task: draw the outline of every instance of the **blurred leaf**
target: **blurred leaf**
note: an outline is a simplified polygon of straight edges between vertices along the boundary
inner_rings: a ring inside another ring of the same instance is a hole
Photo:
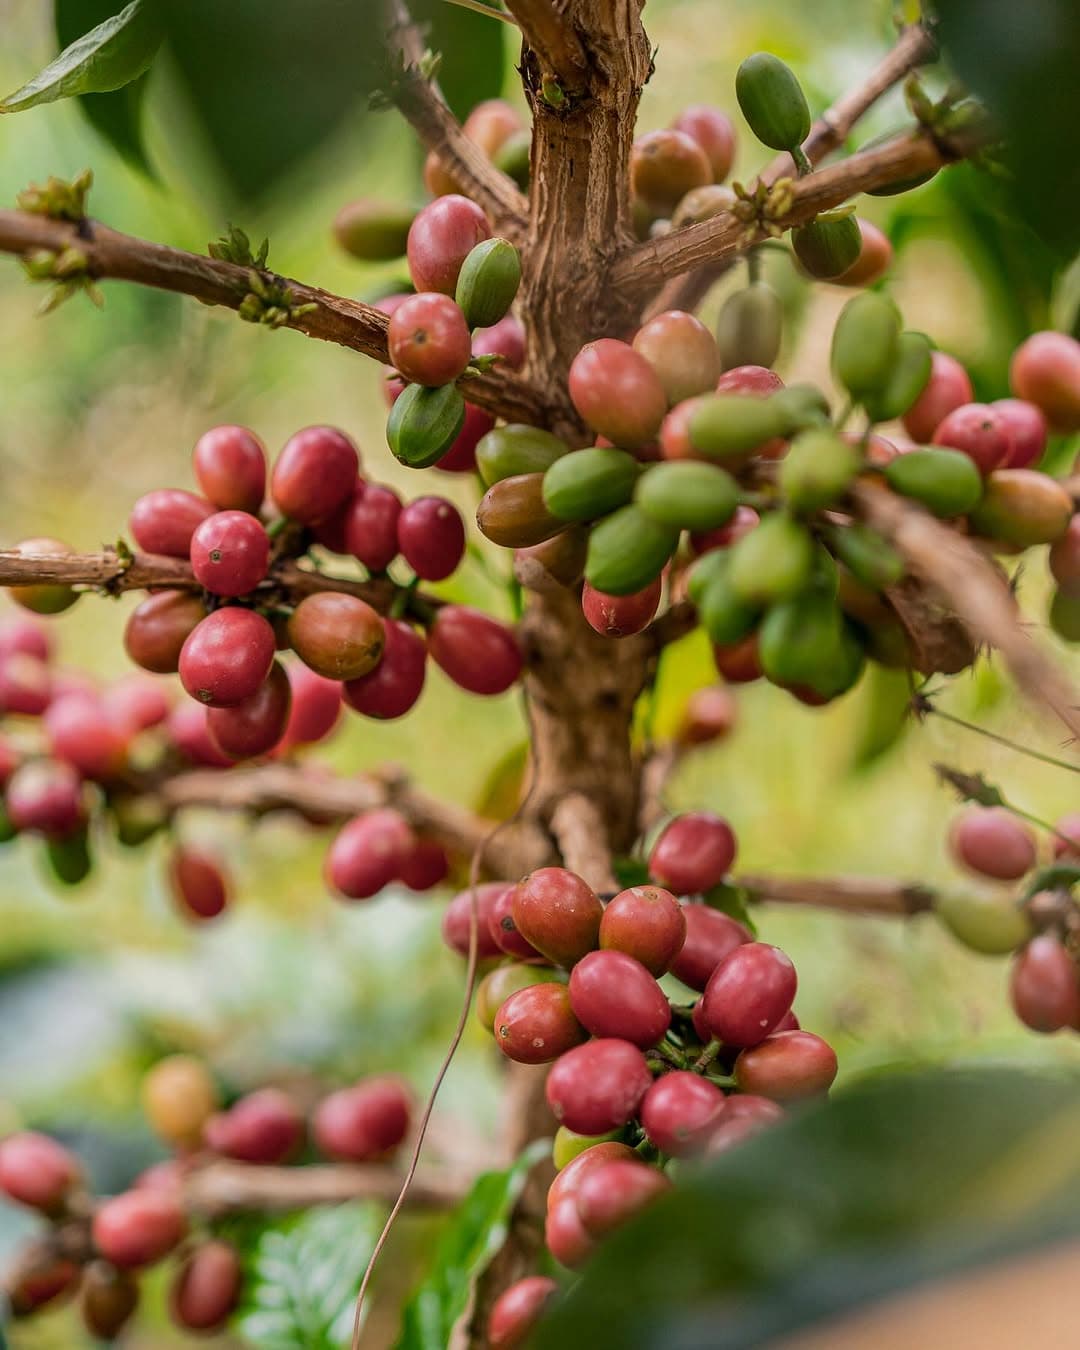
[[[529,746],[527,741],[523,741],[507,749],[491,770],[478,796],[475,808],[479,815],[491,820],[507,820],[519,806],[528,762]]]
[[[20,111],[68,97],[119,90],[147,71],[162,41],[163,29],[156,0],[133,0],[118,14],[111,3],[112,14],[65,47],[55,59],[30,81],[0,104],[1,112]]]
[[[911,695],[908,672],[871,664],[863,681],[852,750],[852,769],[859,770],[868,767],[894,746],[904,733],[910,721],[909,714]]]
[[[349,1340],[357,1291],[382,1226],[381,1210],[371,1204],[350,1204],[324,1209],[315,1209],[263,1231],[250,1254],[245,1279],[245,1299],[236,1323],[244,1338],[258,1350],[337,1350]]]
[[[541,1326],[533,1343],[538,1350],[584,1345],[597,1350],[749,1350],[817,1320],[927,1277],[1080,1228],[1080,1087],[1075,1080],[1004,1069],[969,1071],[954,1069],[879,1076],[785,1122],[696,1171],[681,1171],[676,1190],[606,1241],[572,1292]]]
[[[613,857],[612,864],[612,869],[616,880],[623,889],[648,884],[649,879],[648,865],[644,859],[629,856]]]
[[[394,1350],[446,1350],[452,1329],[468,1306],[475,1281],[480,1277],[504,1243],[511,1213],[524,1188],[529,1171],[550,1150],[550,1140],[540,1140],[531,1145],[508,1170],[488,1172],[479,1177],[440,1239],[430,1271],[404,1307],[401,1333]]]
[[[748,901],[750,894],[746,888],[725,882],[710,889],[703,897],[706,905],[710,908],[723,912],[745,926],[752,934],[757,935],[757,926],[748,909]]]

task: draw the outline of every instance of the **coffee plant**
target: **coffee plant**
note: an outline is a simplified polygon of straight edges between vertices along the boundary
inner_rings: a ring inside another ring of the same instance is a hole
[[[418,1162],[436,1092],[464,1029],[465,1010],[426,1103],[395,1074],[373,1073],[343,1085],[268,1083],[240,1092],[202,1056],[161,1054],[142,1078],[141,1110],[167,1156],[115,1194],[97,1194],[78,1152],[30,1127],[0,1138],[0,1190],[42,1221],[3,1279],[12,1320],[73,1299],[89,1334],[111,1342],[137,1314],[145,1272],[164,1267],[172,1321],[195,1334],[235,1325],[255,1345],[361,1345],[368,1279],[400,1205],[456,1210],[482,1239],[447,1229],[427,1289],[436,1312],[407,1307],[399,1345],[512,1347],[591,1330],[589,1344],[619,1344],[603,1278],[615,1256],[669,1239],[678,1214],[702,1224],[701,1199],[771,1163],[778,1177],[801,1137],[825,1138],[838,1055],[798,1014],[795,964],[758,931],[759,904],[805,904],[900,918],[930,911],[963,946],[1010,962],[1009,995],[1019,1021],[1037,1033],[1080,1032],[1080,812],[1037,820],[969,763],[937,769],[960,801],[949,834],[956,884],[745,875],[738,866],[739,819],[667,808],[664,787],[678,765],[731,732],[741,685],[757,682],[815,709],[885,671],[901,678],[906,716],[950,718],[940,694],[988,652],[1045,718],[1046,746],[1013,745],[1075,774],[1080,701],[1037,628],[1080,642],[1080,339],[1045,326],[1017,341],[1006,388],[990,388],[902,315],[890,237],[856,212],[861,195],[898,196],[973,159],[989,184],[1016,178],[1008,106],[979,102],[967,47],[950,48],[959,4],[906,22],[878,66],[828,108],[777,54],[748,51],[718,105],[692,104],[664,129],[636,124],[643,85],[669,77],[632,0],[508,0],[469,16],[468,34],[517,25],[524,102],[481,98],[460,122],[449,106],[435,32],[396,0],[357,6],[377,54],[357,69],[358,87],[405,116],[424,147],[425,206],[370,198],[345,203],[332,223],[337,246],[359,261],[398,263],[400,282],[369,304],[279,275],[239,228],[197,255],[120,233],[90,216],[91,175],[45,179],[0,214],[0,250],[16,256],[51,308],[124,282],[180,293],[270,329],[289,328],[383,364],[387,445],[359,444],[346,428],[310,424],[269,449],[254,428],[206,425],[193,448],[189,481],[144,492],[100,552],[28,532],[0,553],[0,581],[16,605],[0,621],[0,836],[32,841],[58,890],[81,885],[107,837],[132,850],[164,838],[164,881],[179,916],[212,932],[238,898],[228,859],[185,835],[188,811],[291,812],[325,835],[326,904],[376,903],[389,886],[448,894],[441,936],[461,961],[465,1008],[487,1029],[504,1070],[512,1166],[465,1182]],[[528,765],[508,804],[485,815],[428,794],[399,769],[336,775],[310,755],[349,719],[393,721],[411,713],[432,666],[478,700],[518,690],[529,720]],[[135,90],[161,50],[185,51],[164,0],[116,0],[0,109]],[[102,685],[56,660],[54,634],[68,610],[134,591],[114,680]],[[783,378],[789,288],[821,283],[835,299],[826,380]],[[653,735],[647,711],[667,648],[697,631],[708,639],[716,678],[692,692],[673,738]],[[512,620],[451,599],[458,567],[478,558],[512,576]],[[905,125],[857,147],[860,120],[883,95],[904,86]],[[394,1206],[382,1236],[337,1221],[359,1199]],[[1023,574],[1041,553],[1053,579],[1047,612],[1028,606]],[[405,495],[379,480],[391,457],[416,474]],[[457,509],[447,474],[475,486],[475,519]],[[284,1210],[299,1216],[253,1240],[252,1217]],[[708,323],[696,311],[723,276],[726,296]],[[306,1310],[307,1330],[289,1329],[286,1307]]]

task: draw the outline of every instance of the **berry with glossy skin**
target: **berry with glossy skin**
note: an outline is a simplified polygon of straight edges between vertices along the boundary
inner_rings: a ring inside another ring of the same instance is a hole
[[[469,887],[452,898],[443,915],[441,932],[445,944],[464,957],[469,955],[471,919],[474,888]],[[492,934],[490,921],[495,902],[510,882],[501,881],[478,884],[475,888],[475,900],[477,912],[477,949],[479,960],[503,955]]]
[[[200,489],[207,500],[220,510],[237,510],[257,515],[265,496],[267,469],[266,453],[262,442],[249,429],[234,425],[220,425],[203,434],[196,443],[193,454],[193,470]]]
[[[409,1130],[412,1111],[411,1095],[403,1083],[394,1076],[374,1077],[329,1094],[319,1103],[312,1118],[312,1134],[317,1147],[327,1156],[338,1161],[360,1163],[383,1159],[389,1156],[399,1147]]]
[[[157,674],[175,673],[178,669],[181,650],[189,635],[208,613],[198,595],[176,590],[164,590],[147,595],[130,614],[124,632],[124,647],[130,659],[144,669]]]
[[[837,1055],[822,1038],[801,1030],[776,1031],[758,1045],[743,1050],[736,1060],[734,1073],[738,1090],[780,1101],[798,1100],[825,1094],[834,1081],[837,1071]]]
[[[599,944],[602,951],[621,952],[637,961],[652,975],[658,977],[670,969],[682,950],[687,934],[687,923],[684,911],[670,892],[658,886],[644,885],[622,890],[605,906],[599,929]]]
[[[757,1045],[767,1037],[791,1009],[797,986],[797,978],[792,961],[779,949],[763,942],[749,942],[741,945],[720,963],[709,979],[701,1004],[701,1017],[711,1035],[726,1045],[745,1047]]]
[[[106,1262],[94,1261],[86,1269],[82,1284],[80,1311],[87,1330],[96,1338],[111,1342],[116,1338],[135,1312],[139,1299],[139,1286],[131,1275],[116,1269]]]
[[[1010,370],[1010,382],[1015,395],[1034,404],[1042,410],[1055,431],[1069,433],[1080,429],[1080,342],[1067,334],[1045,331],[1033,335],[1020,345],[1013,354]]]
[[[502,1293],[492,1307],[487,1326],[487,1343],[491,1350],[514,1350],[523,1344],[542,1316],[545,1308],[558,1292],[558,1286],[554,1280],[543,1276],[532,1276],[517,1281]]]
[[[1033,833],[1027,826],[1002,808],[983,808],[975,807],[965,812],[954,820],[950,829],[949,848],[955,860],[977,874],[1000,880],[1017,880],[1033,868],[1037,860],[1036,841]]]
[[[460,563],[465,553],[466,539],[464,521],[455,506],[441,497],[427,496],[415,500],[404,507],[397,520],[397,545],[405,561],[420,578],[427,581],[440,581],[451,575]]]
[[[722,183],[731,171],[735,153],[735,130],[729,117],[720,109],[708,104],[693,104],[685,107],[672,124],[673,129],[682,132],[695,140],[705,153],[709,163],[714,183]]]
[[[757,633],[753,633],[735,643],[713,646],[713,658],[717,671],[728,684],[750,683],[762,677],[763,673],[759,657]]]
[[[1001,467],[1015,469],[1031,467],[1038,462],[1046,448],[1048,436],[1048,426],[1045,416],[1037,406],[1024,400],[1010,399],[995,400],[990,406],[1004,422],[1010,444],[1010,448]]]
[[[855,262],[839,276],[832,279],[834,284],[849,286],[867,286],[878,280],[888,270],[893,258],[893,248],[887,236],[877,226],[859,217],[856,222],[861,235],[861,250]]]
[[[411,296],[399,305],[390,319],[387,335],[389,359],[403,377],[415,383],[435,387],[454,382],[463,372],[471,357],[471,340],[465,317],[459,306],[449,296],[430,291]]]
[[[399,813],[388,807],[353,818],[342,827],[327,853],[325,868],[327,881],[333,890],[348,899],[370,899],[398,877],[402,863],[415,846],[415,837],[407,823]]]
[[[915,402],[902,417],[902,423],[909,436],[920,444],[931,444],[937,428],[951,412],[974,401],[974,390],[968,373],[961,363],[945,352],[933,351],[931,355],[931,373],[929,381]]]
[[[177,848],[170,858],[168,870],[169,885],[175,903],[184,916],[197,921],[213,919],[222,913],[228,904],[228,892],[224,875],[215,860],[196,850],[189,848]]]
[[[504,1055],[518,1063],[541,1064],[555,1060],[569,1050],[587,1040],[588,1033],[575,1016],[568,988],[562,984],[545,982],[531,985],[512,993],[497,1011],[493,1025],[496,1042]]]
[[[511,910],[514,922],[522,937],[549,959],[568,968],[597,947],[603,907],[595,892],[576,874],[560,867],[545,867],[528,874],[516,887]]]
[[[452,445],[433,467],[441,471],[453,473],[470,473],[476,470],[476,449],[479,442],[495,425],[494,418],[484,410],[465,402],[465,418],[461,429]],[[475,333],[472,347],[475,355],[476,350]]]
[[[684,311],[672,310],[660,314],[645,323],[634,337],[632,347],[648,361],[658,376],[671,405],[714,389],[721,373],[720,353],[711,331],[694,316]]]
[[[561,982],[559,973],[551,968],[533,963],[513,962],[497,966],[481,979],[477,988],[475,1008],[478,1021],[494,1036],[495,1019],[499,1010],[511,995],[531,985],[548,982]]]
[[[624,1160],[610,1162],[589,1172],[582,1180],[577,1193],[578,1211],[587,1232],[595,1239],[602,1238],[635,1216],[671,1187],[671,1182],[661,1171],[640,1161],[632,1162]]]
[[[142,1108],[150,1127],[167,1143],[183,1150],[199,1144],[206,1121],[219,1109],[220,1097],[214,1080],[202,1060],[188,1054],[174,1054],[159,1060],[143,1077],[140,1092]]]
[[[991,405],[968,403],[954,410],[945,417],[934,432],[934,445],[959,450],[970,457],[984,476],[1002,466],[1010,451],[1011,444],[1005,419]]]
[[[740,946],[753,940],[748,930],[728,915],[699,904],[685,905],[682,910],[686,927],[686,937],[683,945],[671,966],[672,973],[691,988],[703,991],[716,968]]]
[[[613,1161],[640,1161],[640,1156],[625,1143],[606,1139],[579,1151],[561,1167],[549,1188],[546,1203],[549,1211],[569,1199],[575,1201],[580,1185],[589,1173]]]
[[[392,489],[380,484],[359,484],[351,499],[345,516],[344,531],[345,549],[360,561],[372,573],[382,572],[397,554],[399,545],[397,530],[402,508],[401,500]]]
[[[129,516],[129,530],[137,547],[146,552],[182,558],[189,557],[191,540],[196,528],[206,519],[215,513],[215,507],[205,499],[183,489],[157,489],[137,498]]]
[[[1015,957],[1010,975],[1010,997],[1015,1014],[1031,1030],[1042,1033],[1049,1033],[1068,1027],[1074,1027],[1080,1019],[1080,991],[1075,963],[1057,936],[1047,933],[1036,937]]]
[[[126,1192],[104,1201],[94,1214],[91,1231],[94,1244],[100,1255],[120,1269],[133,1269],[151,1265],[161,1260],[181,1242],[187,1231],[187,1222],[178,1196],[163,1190],[140,1189]]]
[[[320,592],[303,598],[288,620],[289,641],[301,660],[324,678],[343,681],[358,679],[376,667],[383,653],[385,638],[384,622],[372,607],[357,597],[335,592]]]
[[[196,578],[205,589],[217,595],[233,597],[249,594],[266,576],[269,567],[270,543],[265,527],[252,515],[236,509],[212,514],[196,528],[191,538],[190,558]]]
[[[355,445],[343,432],[328,426],[312,426],[296,433],[287,441],[273,467],[270,484],[271,497],[285,516],[304,525],[314,525],[332,515],[352,495],[359,469],[359,458]]]
[[[653,1080],[642,1052],[628,1041],[620,1039],[596,1039],[570,1050],[560,1058],[549,1072],[545,1089],[547,1102],[558,1121],[577,1133],[600,1134],[619,1128],[633,1117]]]
[[[576,1270],[585,1262],[594,1249],[595,1243],[585,1229],[577,1209],[576,1199],[568,1197],[555,1204],[549,1204],[545,1222],[544,1239],[545,1245],[554,1259],[568,1269]]]
[[[226,1111],[212,1116],[207,1122],[204,1132],[206,1144],[211,1150],[238,1161],[271,1165],[285,1162],[298,1151],[304,1132],[303,1115],[288,1094],[276,1088],[264,1088],[242,1097]]]
[[[612,950],[588,952],[572,969],[569,985],[570,1005],[579,1021],[595,1036],[622,1038],[646,1050],[661,1040],[671,1024],[671,1006],[654,978],[641,963],[625,953]]]
[[[480,695],[494,695],[504,692],[515,683],[521,672],[522,658],[516,637],[512,629],[478,610],[458,605],[446,605],[439,609],[428,635],[428,648],[433,659],[453,682],[469,692]]]
[[[188,700],[184,700],[170,713],[166,728],[169,739],[182,756],[194,763],[207,767],[226,768],[234,762],[221,751],[211,737],[207,727],[207,709]]]
[[[409,889],[420,892],[432,889],[446,879],[450,870],[450,861],[446,851],[437,841],[421,838],[400,863],[399,878]]]
[[[684,131],[668,129],[648,133],[635,140],[631,153],[631,183],[634,194],[658,214],[668,215],[686,193],[710,182],[713,176],[710,160],[700,143]]]
[[[285,752],[297,746],[315,744],[327,738],[335,729],[340,719],[342,708],[342,683],[319,675],[302,661],[289,663],[286,670],[291,690],[291,700],[284,734],[279,749]]]
[[[24,762],[12,774],[5,789],[5,807],[11,824],[18,831],[32,831],[50,838],[61,838],[70,835],[85,823],[86,811],[82,781],[73,767],[63,761],[40,759]]]
[[[282,739],[287,724],[291,702],[291,684],[283,666],[275,660],[266,680],[252,696],[241,703],[227,708],[208,708],[207,713],[207,728],[211,737],[225,755],[234,761],[268,754]]]
[[[224,1327],[239,1302],[243,1276],[242,1263],[233,1245],[218,1239],[200,1242],[190,1253],[174,1279],[169,1296],[170,1315],[175,1324],[188,1331],[213,1332]]]
[[[731,867],[736,854],[736,840],[729,824],[721,817],[706,812],[693,812],[677,817],[666,826],[654,845],[649,856],[650,875],[677,894],[692,894],[706,891],[721,882]]]
[[[407,259],[411,278],[417,292],[439,292],[453,297],[462,264],[475,245],[490,237],[490,229],[483,212],[475,203],[455,192],[440,197],[419,212],[409,230],[407,246]]]
[[[347,705],[361,714],[382,720],[393,719],[404,715],[415,705],[422,691],[425,679],[427,650],[424,640],[403,620],[387,619],[384,623],[385,642],[382,657],[377,666],[365,676],[346,682],[343,687],[343,698]]]
[[[12,1200],[51,1215],[62,1213],[68,1196],[81,1179],[81,1169],[75,1157],[65,1148],[49,1136],[33,1131],[21,1131],[0,1141],[0,1189]]]
[[[218,609],[201,621],[184,642],[178,663],[181,682],[188,693],[199,702],[212,707],[232,707],[251,697],[269,674],[275,651],[275,636],[269,621],[253,611],[234,607]]]
[[[665,417],[661,425],[658,437],[661,459],[676,460],[702,458],[691,444],[689,430],[691,420],[705,401],[703,395],[686,399],[674,406]]]
[[[646,1093],[639,1111],[642,1127],[652,1143],[663,1152],[676,1157],[686,1157],[701,1152],[720,1118],[725,1106],[725,1096],[715,1084],[693,1072],[680,1070],[664,1074],[653,1083]]]
[[[496,897],[488,917],[488,923],[491,935],[497,946],[507,954],[515,957],[520,960],[532,960],[540,957],[540,953],[519,932],[514,921],[512,911],[516,886],[508,882],[502,892]]]
[[[569,371],[570,396],[577,411],[590,427],[619,447],[630,450],[649,444],[655,437],[667,411],[667,396],[661,380],[647,360],[629,344],[605,337],[585,345],[575,357]]]
[[[520,320],[515,315],[507,315],[497,323],[487,328],[477,328],[473,334],[472,350],[474,355],[496,354],[502,357],[507,367],[517,370],[524,364],[525,354],[525,332]]]
[[[613,596],[597,590],[585,581],[582,593],[582,609],[587,622],[597,632],[609,638],[621,638],[642,632],[652,620],[659,606],[662,592],[662,578],[658,577],[643,590],[624,596]]]
[[[44,714],[43,723],[50,751],[56,759],[69,763],[85,778],[105,782],[116,775],[124,765],[129,736],[115,724],[101,700],[91,695],[72,693],[54,699]]]

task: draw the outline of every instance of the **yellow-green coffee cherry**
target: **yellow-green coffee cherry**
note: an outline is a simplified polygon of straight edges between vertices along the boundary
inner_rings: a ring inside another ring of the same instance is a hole
[[[863,292],[849,301],[838,318],[832,341],[832,365],[837,378],[854,399],[861,402],[885,387],[896,360],[900,330],[900,316],[892,301],[877,292]]]
[[[729,580],[734,593],[747,604],[762,607],[790,598],[805,588],[811,579],[815,558],[814,542],[808,531],[800,524],[783,513],[776,512],[765,516],[761,523],[735,543],[730,550]]]
[[[722,305],[717,320],[716,335],[724,371],[745,365],[772,367],[779,353],[783,326],[783,305],[777,293],[764,282],[755,282],[733,293]]]
[[[750,456],[764,444],[781,434],[786,422],[781,410],[769,399],[737,394],[716,394],[702,397],[690,420],[689,437],[692,447],[699,453],[722,462],[736,463]]]
[[[489,431],[478,441],[475,454],[478,472],[486,488],[504,478],[527,473],[543,473],[557,459],[568,453],[568,446],[552,433],[526,424],[509,424]]]
[[[893,365],[883,386],[863,399],[867,413],[873,422],[882,422],[900,417],[913,406],[929,382],[932,370],[932,351],[929,339],[924,334],[916,332],[902,332],[898,337]]]
[[[656,464],[646,469],[637,482],[634,499],[645,514],[658,523],[678,529],[702,531],[720,527],[732,518],[738,504],[738,491],[736,483],[726,471],[715,465],[687,460]]]
[[[568,522],[600,518],[631,501],[641,466],[638,460],[624,451],[607,447],[590,447],[567,454],[558,459],[549,467],[544,476],[543,497],[548,510],[557,518]],[[597,583],[593,583],[600,590],[606,589]]]
[[[934,515],[944,518],[965,514],[977,505],[983,493],[983,481],[973,461],[962,452],[940,447],[928,447],[901,454],[885,466],[884,475],[889,486],[898,494],[918,501]]]
[[[959,941],[972,950],[985,955],[1007,955],[1022,946],[1031,937],[1031,926],[1027,916],[1012,897],[986,893],[944,893],[935,898],[934,911],[942,922]]]
[[[780,467],[779,476],[780,488],[789,507],[797,513],[812,513],[835,504],[847,490],[858,471],[859,457],[857,449],[831,430],[813,429],[802,433],[796,437]]]
[[[472,249],[463,262],[456,286],[455,299],[470,328],[492,326],[507,314],[519,288],[521,277],[520,258],[516,248],[507,240],[497,237],[484,240]]]
[[[417,213],[412,207],[366,198],[348,203],[340,209],[334,221],[333,229],[336,240],[344,250],[354,257],[363,261],[382,261],[396,259],[405,255],[409,229]]]
[[[785,63],[771,53],[759,52],[743,60],[736,75],[736,95],[743,114],[754,135],[765,145],[776,150],[793,150],[801,146],[810,131],[811,117],[807,101],[796,76]]]
[[[389,447],[396,458],[411,468],[424,468],[435,464],[447,453],[460,432],[465,418],[465,402],[454,384],[431,388],[416,384],[409,384],[396,400],[389,414],[386,433]]]
[[[599,522],[590,533],[585,572],[586,578],[595,589],[611,595],[628,595],[643,589],[658,576],[673,553],[678,541],[678,532],[650,520],[634,503],[623,507]]]
[[[804,270],[813,278],[827,280],[840,276],[857,262],[862,246],[862,235],[851,208],[842,208],[837,211],[823,213],[805,225],[795,228],[792,232],[792,247]]]

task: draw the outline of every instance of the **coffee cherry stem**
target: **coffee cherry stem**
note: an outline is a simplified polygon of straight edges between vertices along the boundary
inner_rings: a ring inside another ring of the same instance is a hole
[[[716,1038],[710,1040],[692,1066],[694,1072],[704,1074],[720,1052],[723,1044]]]
[[[801,178],[813,172],[813,165],[805,153],[801,146],[794,146],[789,152],[795,164],[798,176]]]
[[[1072,763],[1018,742],[944,710],[931,701],[930,697],[918,690],[912,697],[912,710],[920,717],[931,713],[952,724],[985,737],[1014,751],[1037,761],[1075,773],[1080,773],[1080,764]]]

